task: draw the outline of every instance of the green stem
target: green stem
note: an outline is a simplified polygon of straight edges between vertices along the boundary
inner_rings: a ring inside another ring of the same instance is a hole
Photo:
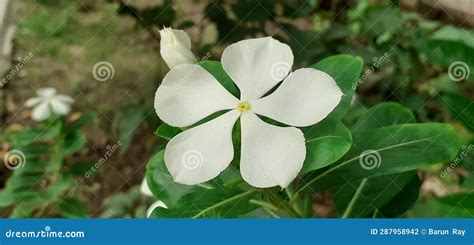
[[[373,214],[372,218],[377,218],[379,211],[380,210],[376,209],[375,210]]]
[[[65,135],[61,134],[53,141],[55,142],[54,147],[55,154],[51,157],[51,160],[52,164],[56,164],[55,168],[53,168],[53,172],[51,174],[50,181],[56,181],[59,177],[61,173],[61,170],[65,156],[62,150],[62,146],[64,141]],[[40,218],[42,217],[46,210],[49,205],[50,204],[44,204],[46,205],[41,205],[35,215],[35,217]]]
[[[303,216],[303,215],[293,208],[287,201],[282,198],[272,190],[268,189],[264,192],[267,193],[272,200],[276,206],[282,206],[285,210],[289,212],[289,214],[293,216],[293,217],[302,218]]]
[[[222,185],[227,188],[231,188],[239,185],[240,184],[244,183],[243,179],[241,178],[231,181],[228,182],[224,184]]]
[[[266,202],[259,200],[251,199],[249,202],[256,205],[260,206],[263,210],[270,214],[272,217],[276,218],[280,218],[274,211],[280,210],[277,207],[271,203]]]
[[[343,215],[342,214],[342,218],[348,218],[352,211],[352,208],[353,210],[355,204],[359,198],[362,191],[367,182],[367,178],[363,179],[359,187],[348,205]]]
[[[270,203],[263,201],[259,200],[251,199],[249,202],[253,204],[255,204],[267,209],[275,211],[280,209],[274,205],[271,203]]]
[[[313,209],[313,201],[311,195],[305,195],[304,200],[304,217],[309,218],[313,217],[314,212]]]

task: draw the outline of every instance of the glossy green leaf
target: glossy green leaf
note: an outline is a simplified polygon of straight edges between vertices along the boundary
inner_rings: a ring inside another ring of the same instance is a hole
[[[418,201],[421,184],[420,180],[418,175],[414,175],[408,184],[404,186],[400,192],[391,200],[383,206],[376,211],[373,216],[378,217],[395,218],[405,213]]]
[[[185,195],[180,198],[176,207],[168,209],[162,208],[158,208],[153,212],[152,216],[158,218],[234,218],[249,212],[256,208],[256,205],[249,202],[255,195],[255,190],[245,191],[238,188],[216,188],[209,190],[201,190],[192,192]]]
[[[298,191],[316,192],[343,184],[349,179],[354,181],[365,178],[399,173],[409,171],[452,160],[456,155],[460,148],[460,142],[453,127],[445,124],[431,123],[426,123],[422,124],[408,124],[391,126],[375,129],[353,134],[353,143],[352,147],[343,159],[323,169],[314,171],[305,176],[299,186]]]
[[[451,111],[452,116],[452,120],[458,120],[462,122],[465,126],[468,129],[472,132],[474,132],[474,105],[470,99],[461,95],[451,94],[446,94],[441,96],[441,100],[445,105],[448,110]]]
[[[361,217],[371,216],[374,212],[394,198],[402,189],[405,186],[417,175],[416,171],[410,171],[397,174],[383,176],[370,178],[366,178],[362,180],[354,181],[350,181],[333,191],[333,196],[339,215],[346,217],[363,218]]]
[[[363,131],[382,127],[387,126],[410,123],[415,123],[416,121],[414,116],[412,112],[408,109],[397,103],[389,102],[384,102],[386,103],[381,103],[371,108],[364,113],[356,122],[352,128],[352,132],[359,132]]]
[[[156,130],[155,134],[160,137],[166,140],[169,140],[181,132],[183,131],[179,128],[170,126],[171,125],[163,124]]]
[[[311,67],[325,72],[329,74],[336,82],[341,89],[344,95],[339,105],[335,109],[328,117],[332,117],[338,119],[342,118],[347,112],[350,106],[352,99],[357,83],[358,79],[363,67],[363,60],[359,57],[347,55],[336,55],[322,60],[315,64],[311,66]]]
[[[324,167],[333,163],[345,155],[350,148],[352,141],[352,137],[350,132],[344,124],[338,120],[329,118],[317,124],[303,129],[306,141],[306,150],[307,152],[305,161],[303,166],[302,173],[304,173]]]
[[[76,130],[71,132],[66,135],[65,136],[62,148],[65,154],[71,154],[75,153],[79,151],[86,145],[87,141],[87,140],[83,134],[83,133],[78,130]]]
[[[224,70],[221,63],[219,61],[215,61],[207,60],[208,61],[203,61],[199,63],[199,64],[216,78],[222,85],[225,88],[232,94],[238,98],[240,98],[240,94],[238,89],[232,80]]]
[[[338,210],[340,215],[344,217],[363,217],[373,215],[380,208],[392,199],[417,175],[416,171],[400,173],[369,178],[365,178],[361,180],[352,180],[348,179],[346,183],[338,187],[334,188],[333,193],[334,201]],[[357,121],[353,127],[353,132],[360,132],[377,128],[408,123],[413,123],[416,121],[414,116],[410,110],[397,103],[389,102],[385,102],[377,105],[367,110]]]
[[[78,198],[69,197],[64,199],[63,200],[59,205],[59,208],[61,212],[65,217],[72,218],[86,218],[89,216],[89,212],[85,204],[77,199]]]

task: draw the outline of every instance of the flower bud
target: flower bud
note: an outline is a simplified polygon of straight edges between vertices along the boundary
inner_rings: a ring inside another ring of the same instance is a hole
[[[160,45],[161,46],[160,51],[162,57],[170,69],[178,65],[185,64],[193,64],[197,62],[196,58],[191,50],[191,41],[187,33],[182,30],[177,30],[169,28],[165,28],[162,30],[160,30],[160,34],[161,38]]]

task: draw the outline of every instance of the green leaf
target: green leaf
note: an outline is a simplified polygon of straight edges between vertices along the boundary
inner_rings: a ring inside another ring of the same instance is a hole
[[[416,171],[410,171],[397,174],[383,176],[371,178],[366,178],[362,180],[354,181],[349,181],[345,184],[337,188],[333,192],[333,196],[336,207],[340,215],[344,217],[353,217],[358,218],[365,217],[372,214],[381,207],[387,203],[392,199],[417,175]]]
[[[83,162],[74,163],[73,165],[68,168],[68,173],[69,173],[75,176],[83,176],[88,172],[92,172],[91,175],[98,173],[98,171],[93,172],[89,170],[96,168],[95,167],[96,162],[91,162],[85,161]]]
[[[84,147],[87,142],[87,140],[83,134],[83,133],[78,130],[75,130],[65,135],[65,136],[62,148],[66,155],[67,154],[71,154],[75,153],[79,151]]]
[[[60,201],[61,195],[73,185],[74,179],[69,175],[63,175],[57,180],[53,182],[45,188],[37,185],[44,179],[44,174],[34,176],[36,180],[34,184],[29,180],[29,188],[25,187],[19,189],[15,182],[8,187],[0,192],[0,196],[10,200],[11,204],[2,203],[2,205],[8,206],[14,203],[16,211],[13,212],[17,214],[22,214],[21,210],[25,210],[30,213],[37,209],[46,207],[50,204]],[[21,181],[21,177],[17,177],[8,179],[14,181]]]
[[[375,5],[370,5],[367,10],[365,17],[360,16],[362,26],[361,30],[363,35],[374,38],[382,36],[387,33],[393,33],[400,29],[403,24],[403,20],[401,12],[396,8],[391,7],[387,6]]]
[[[338,120],[328,118],[317,124],[303,129],[306,141],[306,147],[307,155],[303,166],[302,173],[304,173],[324,167],[333,163],[345,155],[350,148],[352,141],[352,137],[350,132],[344,124]]]
[[[70,218],[86,218],[89,216],[89,212],[87,208],[84,203],[73,197],[69,197],[64,199],[63,200],[59,205],[59,208],[61,212],[65,217]]]
[[[156,135],[166,140],[169,140],[181,132],[183,131],[181,129],[177,127],[173,127],[169,125],[165,124],[164,124],[160,126],[159,127],[155,133]]]
[[[452,195],[436,199],[429,199],[425,201],[418,203],[410,212],[410,217],[423,218],[472,218],[474,211],[474,192],[467,192],[465,193],[459,193]]]
[[[414,116],[412,112],[408,109],[397,103],[389,102],[384,102],[386,103],[381,103],[369,109],[364,115],[360,116],[354,125],[352,129],[353,132],[359,132],[363,131],[382,127],[387,126],[410,123],[415,123],[416,121]]]
[[[474,32],[469,30],[446,26],[437,31],[430,37],[421,41],[416,45],[419,51],[427,57],[428,61],[448,67],[454,62],[461,61],[466,65],[468,70],[473,71],[474,69],[474,45],[472,41],[474,37]],[[473,80],[471,75],[465,78],[468,80]],[[467,76],[470,73],[466,73]]]
[[[361,180],[352,180],[348,179],[344,185],[334,188],[334,201],[339,212],[344,217],[361,217],[370,216],[378,212],[381,207],[390,201],[415,177],[417,178],[416,171],[400,173],[369,178],[365,178]],[[410,110],[397,103],[388,102],[379,104],[369,109],[358,119],[353,128],[354,133],[388,126],[409,123],[413,123],[416,121],[414,116]]]
[[[36,141],[45,140],[50,140],[56,138],[60,133],[62,128],[62,124],[61,120],[54,120],[50,126],[43,128],[27,128],[20,131],[14,133],[9,136],[10,143],[16,148],[29,145]]]
[[[16,155],[20,156],[21,166],[13,171],[11,175],[7,180],[4,187],[0,192],[0,207],[7,207],[15,205],[11,217],[28,217],[41,208],[45,208],[59,201],[64,192],[70,188],[74,182],[72,175],[68,173],[64,173],[60,172],[64,159],[64,151],[58,147],[63,147],[61,140],[55,145],[37,142],[43,139],[33,136],[33,140],[26,144],[20,144],[15,150],[21,152]],[[26,129],[27,133],[22,136],[31,135],[32,131]],[[53,135],[57,133],[57,129],[55,129]]]
[[[454,94],[462,94],[461,88],[459,87],[460,83],[454,83],[452,79],[450,78],[448,74],[443,74],[439,76],[434,78],[433,78],[428,81],[430,95],[435,95],[442,92]]]
[[[234,218],[249,212],[258,207],[257,206],[249,202],[255,195],[255,190],[246,191],[236,188],[218,188],[210,190],[202,190],[189,193],[180,198],[176,207],[168,209],[162,208],[156,208],[151,217],[162,218]]]
[[[339,105],[335,109],[334,111],[330,113],[328,117],[332,117],[338,119],[342,118],[347,112],[350,106],[355,89],[357,85],[357,81],[362,70],[363,66],[363,60],[359,57],[347,55],[336,55],[322,60],[315,64],[311,66],[311,67],[325,72],[329,74],[336,82],[341,89],[344,95]]]
[[[225,88],[232,94],[238,98],[240,98],[240,93],[236,86],[232,80],[224,70],[221,63],[217,61],[213,61],[207,60],[208,61],[203,61],[199,63],[199,64],[216,78],[222,85]]]
[[[408,184],[404,186],[400,192],[386,204],[377,211],[376,215],[381,217],[390,218],[394,218],[399,216],[405,213],[418,201],[420,188],[421,184],[418,175],[414,175]]]
[[[125,192],[120,192],[112,195],[107,198],[104,202],[106,209],[100,216],[102,218],[144,218],[145,216],[146,210],[142,210],[141,208],[137,208],[137,204],[143,203],[144,196],[140,191],[139,187],[134,187]]]
[[[313,171],[304,177],[297,191],[316,192],[345,183],[349,179],[354,181],[365,178],[405,172],[429,166],[435,164],[449,161],[455,157],[460,148],[460,142],[453,127],[445,124],[431,123],[423,124],[411,124],[397,125],[385,127],[353,134],[353,143],[352,147],[343,159],[332,165],[320,170]]]
[[[446,105],[447,109],[451,111],[453,120],[460,120],[464,124],[466,128],[472,132],[474,132],[474,105],[469,98],[460,95],[450,94],[446,94],[441,96],[442,102]]]
[[[77,130],[78,130],[89,124],[93,121],[96,116],[96,113],[94,112],[89,112],[84,114],[79,118],[69,124],[65,126],[65,132],[71,132]]]
[[[164,151],[160,151],[153,156],[149,161],[147,165],[146,180],[152,192],[156,199],[161,200],[168,206],[170,207],[174,206],[179,198],[185,194],[191,191],[193,187],[176,183],[168,171],[165,164],[164,159]]]

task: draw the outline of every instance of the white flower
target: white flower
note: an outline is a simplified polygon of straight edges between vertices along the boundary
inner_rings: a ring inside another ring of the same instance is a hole
[[[147,218],[151,216],[152,212],[158,207],[167,208],[166,204],[163,202],[159,200],[157,200],[147,209],[146,216]],[[153,195],[147,183],[146,178],[142,181],[140,188],[140,191],[144,196],[153,197]]]
[[[218,111],[231,110],[218,117],[181,133],[170,140],[165,150],[165,164],[176,182],[191,185],[205,182],[214,178],[228,166],[234,157],[234,150],[232,140],[232,131],[235,123],[240,117],[241,129],[241,144],[240,171],[244,180],[251,185],[260,188],[276,186],[287,187],[296,177],[302,168],[306,153],[305,141],[302,131],[296,127],[310,126],[324,119],[339,103],[343,94],[333,78],[321,71],[310,68],[304,68],[291,72],[293,61],[293,54],[289,46],[269,37],[241,41],[231,45],[224,50],[221,61],[224,69],[241,91],[240,101],[232,95],[208,72],[197,64],[187,64],[176,66],[166,75],[156,93],[155,102],[155,109],[158,115],[164,122],[177,127],[187,127]],[[294,127],[279,127],[266,123],[257,115],[264,116]],[[282,80],[281,85],[269,96],[264,96]]]
[[[32,119],[36,121],[42,121],[50,117],[51,113],[52,112],[58,115],[65,115],[69,113],[71,109],[71,104],[74,100],[69,96],[58,94],[56,94],[56,88],[41,88],[35,93],[39,96],[28,99],[25,103],[25,107],[34,107],[32,111]]]
[[[160,42],[160,52],[162,57],[170,69],[171,69],[178,65],[185,64],[193,64],[197,62],[195,57],[191,50],[191,41],[188,35],[182,30],[177,30],[169,28],[165,28],[162,30],[160,30],[161,41]]]

